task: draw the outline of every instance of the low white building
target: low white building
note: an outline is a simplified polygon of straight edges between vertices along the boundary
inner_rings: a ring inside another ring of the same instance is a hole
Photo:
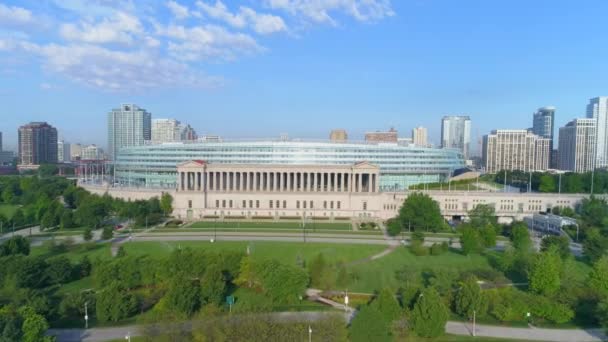
[[[529,228],[538,231],[542,233],[547,234],[562,235],[562,228],[566,226],[577,225],[577,221],[572,218],[557,215],[549,214],[545,214],[535,213],[530,217],[526,218],[525,221]]]

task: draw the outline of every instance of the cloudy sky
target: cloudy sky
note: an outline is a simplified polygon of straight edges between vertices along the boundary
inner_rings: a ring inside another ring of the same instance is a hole
[[[558,107],[558,125],[583,114],[588,98],[608,94],[608,49],[605,20],[608,1],[516,0],[241,0],[167,0],[0,0],[0,130],[5,134],[5,146],[15,147],[17,126],[31,120],[46,120],[58,128],[62,137],[71,142],[106,144],[105,113],[123,103],[135,103],[152,112],[154,118],[175,118],[193,125],[200,134],[217,134],[228,137],[273,137],[286,132],[292,137],[325,138],[331,128],[344,128],[356,139],[366,131],[394,127],[407,137],[414,126],[428,126],[432,142],[439,142],[440,118],[447,114],[469,114],[473,120],[473,140],[494,128],[525,128],[531,125],[531,114],[538,106],[551,105]]]

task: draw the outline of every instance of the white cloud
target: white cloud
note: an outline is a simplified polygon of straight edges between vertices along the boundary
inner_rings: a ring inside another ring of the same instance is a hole
[[[84,85],[109,91],[124,92],[163,87],[187,86],[202,87],[216,87],[222,84],[221,78],[210,77],[193,70],[186,64],[157,56],[143,50],[128,52],[117,51],[89,44],[64,46],[55,44],[41,45],[29,43],[22,43],[22,48],[27,51],[43,58],[45,68],[53,72],[61,74],[76,82]]]
[[[54,86],[48,83],[41,83],[40,86],[41,89],[44,90],[50,90],[54,89]]]
[[[357,20],[363,22],[378,20],[395,15],[393,9],[392,11],[390,0],[265,0],[266,5],[273,9],[283,10],[295,16],[302,16],[306,19],[314,22],[336,24],[336,20],[329,14],[332,12],[340,12],[353,17]]]
[[[241,6],[238,13],[231,13],[224,3],[218,0],[213,6],[202,1],[197,1],[196,5],[209,16],[222,21],[236,28],[242,29],[250,26],[253,30],[259,34],[269,34],[286,30],[287,26],[281,17],[269,14],[259,13],[248,7]]]
[[[7,6],[0,3],[0,27],[4,26],[15,25],[23,25],[31,23],[35,20],[32,14],[29,10],[20,7],[12,6]]]
[[[81,21],[78,25],[70,23],[62,25],[60,31],[62,37],[67,40],[80,42],[101,44],[108,43],[116,43],[129,44],[133,42],[135,36],[141,34],[143,30],[141,23],[136,17],[122,12],[117,12],[112,19],[104,18],[100,22],[96,23]]]
[[[169,0],[171,1],[167,1],[166,5],[172,13],[177,19],[184,19],[190,16],[189,9],[185,6],[181,5],[175,1]]]
[[[169,45],[169,51],[174,58],[187,61],[206,60],[217,58],[225,60],[233,60],[239,55],[256,53],[263,50],[251,36],[243,33],[233,33],[220,26],[210,25],[192,27],[188,27],[177,25],[170,25],[167,27],[160,27],[158,33],[173,40]]]

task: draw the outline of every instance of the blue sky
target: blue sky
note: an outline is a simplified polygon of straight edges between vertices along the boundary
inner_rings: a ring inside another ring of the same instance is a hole
[[[46,120],[58,128],[62,137],[71,142],[106,144],[106,111],[123,103],[136,103],[150,111],[155,118],[175,118],[193,125],[200,134],[217,134],[227,137],[274,137],[285,132],[292,137],[325,138],[332,128],[345,128],[355,140],[366,131],[395,127],[406,137],[415,125],[428,127],[431,141],[438,144],[441,116],[448,114],[468,114],[473,120],[473,140],[496,128],[529,128],[532,114],[539,106],[555,105],[559,127],[575,117],[584,116],[585,105],[592,96],[608,95],[608,50],[605,17],[608,1],[543,1],[323,0],[162,1],[84,0],[0,0],[0,126],[7,147],[15,147],[17,126],[31,120]]]

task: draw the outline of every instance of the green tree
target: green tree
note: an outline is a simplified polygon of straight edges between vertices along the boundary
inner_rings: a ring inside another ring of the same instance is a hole
[[[220,268],[218,264],[209,264],[201,280],[200,291],[201,291],[200,296],[201,302],[206,304],[210,303],[218,305],[222,303],[226,292],[226,282],[224,278],[224,274]]]
[[[384,321],[389,325],[394,321],[400,317],[402,310],[398,302],[393,293],[390,289],[385,288],[379,293],[377,297],[370,305],[379,311],[383,317]]]
[[[494,206],[486,204],[478,204],[472,209],[468,213],[470,220],[470,224],[475,228],[485,228],[489,226],[493,228],[497,226],[497,219]]]
[[[375,307],[365,304],[353,319],[349,331],[349,340],[353,342],[382,341],[391,341],[391,337],[387,328],[387,323],[384,319],[382,314]]]
[[[17,255],[15,254],[29,255],[30,251],[30,244],[28,240],[20,235],[17,235],[12,237],[1,245],[0,246],[0,256]]]
[[[64,210],[61,216],[61,220],[60,223],[61,229],[67,229],[72,228],[74,227],[73,216],[71,210]]]
[[[472,318],[474,312],[481,318],[487,310],[487,303],[475,276],[470,276],[460,283],[460,287],[456,291],[454,298],[454,309],[457,314],[467,318]]]
[[[481,240],[482,243],[484,247],[489,248],[495,247],[496,245],[497,236],[496,231],[492,225],[489,225],[485,227],[480,229],[479,228],[479,233]]]
[[[165,297],[167,301],[168,307],[177,312],[189,316],[195,312],[200,306],[200,290],[198,284],[198,282],[187,278],[176,278],[171,284]]]
[[[535,292],[543,295],[550,296],[556,294],[560,287],[561,281],[561,273],[562,261],[556,248],[554,247],[542,253],[536,255],[531,267],[529,274],[529,281],[530,289]]]
[[[464,225],[461,229],[460,244],[461,243],[462,252],[466,255],[478,253],[482,250],[482,243],[478,231],[468,225]]]
[[[111,226],[108,226],[103,228],[101,237],[103,241],[104,240],[108,240],[112,239],[114,234],[113,229]]]
[[[42,164],[38,169],[38,175],[42,178],[50,177],[55,175],[58,173],[58,169],[56,165],[52,164]]]
[[[45,334],[49,327],[48,323],[44,317],[44,316],[37,314],[32,308],[28,307],[20,308],[20,313],[23,318],[22,330],[23,342],[34,342],[49,341],[53,340],[49,337],[45,337]]]
[[[408,227],[411,223],[411,227],[415,230],[419,230],[423,231],[428,229],[434,231],[443,230],[446,226],[441,213],[438,203],[429,196],[421,193],[411,193],[406,199],[400,209],[399,215],[399,219],[401,222],[401,227]]]
[[[552,175],[544,174],[540,177],[540,183],[539,188],[538,188],[540,192],[546,192],[544,193],[555,192],[556,190],[556,186],[554,177]]]
[[[118,282],[114,282],[109,286],[97,292],[95,312],[98,320],[102,322],[116,322],[129,317],[136,313],[138,305],[137,298]]]
[[[172,203],[173,205],[173,200],[172,196],[168,193],[163,193],[160,200],[160,207],[165,217],[171,214],[173,210]]]
[[[46,261],[48,265],[45,271],[46,276],[50,284],[60,284],[69,282],[72,278],[73,268],[68,258],[64,256],[57,256]]]
[[[608,249],[608,237],[604,236],[600,233],[598,229],[592,228],[587,232],[587,236],[583,243],[583,251],[584,255],[588,257],[590,261],[594,262],[598,260],[607,253]]]
[[[599,297],[604,298],[608,298],[608,255],[604,255],[604,256],[594,263],[593,267],[590,273],[588,282],[589,286]]]
[[[606,298],[599,303],[598,303],[595,314],[600,324],[604,329],[608,330],[608,298]]]
[[[93,234],[91,229],[86,227],[83,233],[83,237],[84,241],[91,241],[93,237]]]
[[[419,336],[424,337],[437,337],[444,334],[445,330],[445,326],[449,316],[448,308],[444,304],[438,292],[433,288],[428,288],[422,292],[417,300],[412,312],[410,321],[412,330]]]
[[[561,258],[564,260],[571,255],[570,248],[570,243],[569,239],[565,236],[558,236],[550,235],[543,238],[541,242],[541,251],[546,251],[553,247],[556,248]]]
[[[510,239],[514,248],[519,251],[529,251],[532,246],[532,242],[530,238],[528,227],[522,222],[515,222],[511,228]]]

